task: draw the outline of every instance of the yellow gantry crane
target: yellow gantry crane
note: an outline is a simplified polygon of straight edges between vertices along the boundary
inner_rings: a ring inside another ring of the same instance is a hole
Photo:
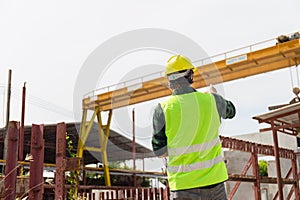
[[[83,99],[83,114],[78,145],[77,157],[82,157],[85,150],[100,152],[102,155],[105,182],[107,186],[111,186],[108,164],[108,159],[106,150],[109,134],[112,115],[112,110],[118,108],[167,96],[171,94],[171,90],[167,86],[167,81],[165,76],[145,82],[141,82],[139,89],[131,90],[127,87],[99,94],[93,97],[88,97]],[[237,55],[228,57],[233,51],[222,54],[223,58],[218,61],[212,62],[205,64],[205,60],[213,60],[214,58],[200,60],[203,64],[197,68],[197,73],[195,71],[193,87],[198,88],[206,87],[211,84],[215,84],[230,81],[280,69],[297,65],[300,63],[300,38],[295,38],[281,43],[276,41],[275,39],[267,41],[268,43],[273,41],[273,44],[261,49],[253,51],[260,43],[239,49],[247,50],[247,53]],[[90,147],[86,146],[85,144],[95,119],[97,119],[99,130],[100,148]],[[108,112],[108,116],[105,125],[101,116],[102,112]],[[92,116],[88,119],[88,111],[93,112]]]

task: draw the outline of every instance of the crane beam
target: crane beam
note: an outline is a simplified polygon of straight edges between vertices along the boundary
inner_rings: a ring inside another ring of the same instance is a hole
[[[284,43],[280,43],[266,48],[229,58],[197,67],[197,71],[194,76],[194,81],[193,88],[200,88],[205,87],[210,84],[215,84],[239,79],[288,67],[300,64],[300,39],[296,39]],[[131,90],[126,87],[96,95],[96,98],[88,97],[83,99],[83,108],[86,109],[92,110],[96,107],[99,107],[101,111],[105,111],[130,105],[143,102],[170,95],[171,91],[168,87],[168,83],[165,77],[161,77],[145,82],[141,82],[139,89]]]

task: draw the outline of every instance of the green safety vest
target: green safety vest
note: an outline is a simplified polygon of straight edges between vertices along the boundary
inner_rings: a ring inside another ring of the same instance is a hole
[[[206,186],[226,181],[228,178],[227,170],[222,157],[222,150],[218,132],[220,125],[220,118],[218,113],[214,96],[210,94],[197,92],[193,92],[191,93],[182,94],[172,96],[161,104],[164,114],[166,123],[165,128],[167,139],[168,154],[169,158],[167,170],[169,183],[171,190],[180,190]]]

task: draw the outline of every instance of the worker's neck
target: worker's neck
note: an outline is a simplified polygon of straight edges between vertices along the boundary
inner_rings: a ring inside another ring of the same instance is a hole
[[[188,93],[195,92],[196,90],[192,87],[189,85],[188,86],[180,87],[177,88],[172,90],[172,94],[174,95],[178,95]]]

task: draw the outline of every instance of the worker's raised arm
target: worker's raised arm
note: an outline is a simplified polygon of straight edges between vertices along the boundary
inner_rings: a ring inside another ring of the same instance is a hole
[[[236,113],[236,111],[235,107],[231,101],[226,100],[221,96],[215,93],[212,93],[215,99],[218,111],[220,118],[226,119],[230,119],[234,117]]]

